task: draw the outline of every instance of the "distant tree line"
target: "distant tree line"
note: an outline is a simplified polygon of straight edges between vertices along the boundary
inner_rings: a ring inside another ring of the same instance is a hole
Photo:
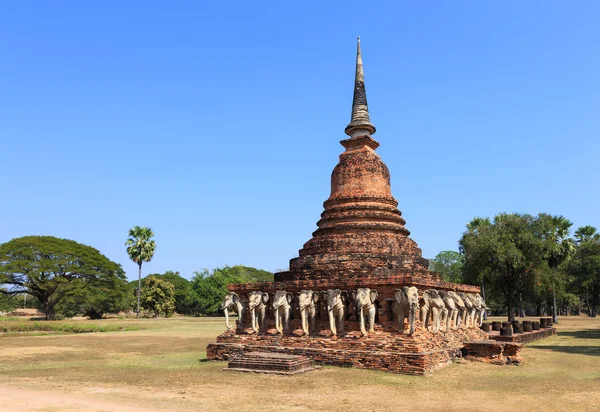
[[[475,218],[468,225],[459,242],[459,251],[442,251],[430,263],[430,269],[440,273],[448,281],[478,285],[482,287],[488,305],[494,312],[506,314],[510,320],[519,315],[552,315],[557,322],[558,316],[584,313],[596,318],[600,302],[600,235],[594,226],[584,226],[575,230],[571,237],[572,224],[567,218],[542,213],[537,215],[503,213],[492,218]]]
[[[152,274],[142,279],[140,269],[137,281],[127,282],[123,268],[92,247],[70,240],[47,236],[25,236],[0,245],[0,312],[9,312],[17,308],[24,307],[26,298],[29,308],[36,307],[44,313],[46,319],[51,320],[60,317],[86,316],[92,319],[98,319],[109,313],[128,312],[142,310],[149,316],[171,316],[175,313],[199,316],[219,314],[219,307],[223,296],[227,293],[226,284],[273,280],[273,273],[245,266],[233,266],[195,272],[191,280],[186,279],[175,271],[168,271],[163,274]],[[149,228],[133,227],[128,240],[128,252],[141,270],[141,262],[147,262],[152,258],[155,247],[151,238],[153,234]]]

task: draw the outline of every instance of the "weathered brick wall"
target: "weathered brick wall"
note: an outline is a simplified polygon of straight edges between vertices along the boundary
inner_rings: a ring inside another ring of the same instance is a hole
[[[482,340],[480,341],[465,342],[463,349],[463,356],[468,360],[478,361],[502,365],[507,364],[519,365],[524,361],[520,354],[523,344],[511,342],[501,342],[494,340]]]
[[[213,360],[228,360],[247,351],[263,351],[307,356],[321,364],[339,366],[348,366],[417,375],[432,371],[446,364],[452,359],[461,355],[461,350],[465,342],[484,339],[485,333],[477,329],[460,330],[434,334],[428,331],[417,331],[412,336],[400,335],[395,331],[387,331],[379,326],[375,332],[363,337],[356,330],[340,337],[323,337],[319,335],[307,336],[256,334],[236,334],[230,331],[219,336],[216,344],[211,344],[207,349],[207,358]]]
[[[535,330],[531,332],[525,332],[517,334],[513,334],[512,336],[501,336],[497,333],[492,332],[488,335],[490,340],[491,339],[503,342],[527,343],[548,337],[556,334],[556,328],[548,328],[546,329]]]

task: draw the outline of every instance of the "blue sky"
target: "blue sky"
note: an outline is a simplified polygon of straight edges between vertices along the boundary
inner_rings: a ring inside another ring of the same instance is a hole
[[[474,217],[509,212],[564,214],[577,226],[589,224],[599,227],[600,81],[600,4],[593,1],[511,1],[359,2],[155,2],[147,1],[109,2],[0,2],[0,174],[3,198],[0,204],[0,243],[24,235],[39,234],[70,238],[93,246],[123,266],[131,279],[136,276],[135,265],[127,259],[124,243],[131,225],[152,226],[158,246],[154,260],[145,266],[144,273],[178,270],[186,277],[203,268],[241,264],[272,270],[285,268],[314,230],[329,192],[329,177],[343,148],[339,144],[350,117],[357,34],[361,36],[368,101],[381,156],[391,171],[393,191],[414,238],[429,258],[446,249],[454,249],[466,223]]]

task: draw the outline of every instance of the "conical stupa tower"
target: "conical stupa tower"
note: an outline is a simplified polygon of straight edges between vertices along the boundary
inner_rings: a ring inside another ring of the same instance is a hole
[[[410,233],[405,227],[405,221],[397,207],[398,203],[391,193],[389,169],[374,150],[380,145],[372,136],[377,130],[370,120],[365,87],[360,42],[359,37],[357,51],[354,93],[350,123],[344,131],[350,138],[340,141],[346,150],[340,156],[339,162],[331,175],[331,195],[324,203],[324,209],[313,236],[299,252],[299,257],[290,260],[290,271],[277,276],[280,280],[305,279],[314,278],[315,271],[327,272],[327,278],[342,278],[348,276],[372,275],[378,273],[385,273],[385,269],[403,269],[418,270],[427,269],[428,260],[421,258],[421,251],[413,240],[408,237]]]

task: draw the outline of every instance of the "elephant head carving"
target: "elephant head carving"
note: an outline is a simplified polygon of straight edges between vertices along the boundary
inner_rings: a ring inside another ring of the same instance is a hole
[[[375,301],[377,300],[378,295],[377,291],[366,288],[360,288],[352,292],[352,296],[355,302],[359,320],[360,329],[363,336],[367,335],[367,332],[373,332],[374,328],[376,309]],[[365,316],[367,316],[367,328],[365,328]]]
[[[274,296],[272,305],[274,313],[275,321],[275,327],[278,333],[283,333],[288,331],[289,327],[290,314],[291,304],[293,300],[293,294],[285,291],[277,291]]]
[[[463,314],[462,324],[464,329],[467,329],[469,326],[469,322],[474,316],[475,311],[476,311],[474,303],[469,295],[463,292],[456,292],[460,297],[464,303],[465,307],[465,310]],[[473,326],[472,321],[470,326]]]
[[[298,299],[301,318],[302,324],[302,329],[305,334],[307,334],[312,330],[313,332],[315,328],[316,308],[316,304],[319,299],[319,293],[311,290],[302,290],[298,295]],[[308,329],[310,324],[310,330]]]
[[[347,292],[337,289],[328,289],[324,295],[326,301],[330,328],[331,332],[335,335],[339,333],[344,334],[344,322],[347,299]]]
[[[475,317],[473,326],[481,327],[483,322],[485,313],[487,309],[485,302],[482,297],[479,293],[478,293],[471,296],[471,299],[476,309],[475,312]]]
[[[253,291],[248,296],[249,300],[248,307],[251,313],[251,324],[252,328],[255,332],[259,332],[259,328],[264,330],[266,326],[266,304],[269,299],[268,293],[264,293],[259,291]]]
[[[408,316],[409,330],[409,334],[413,334],[415,329],[416,314],[419,309],[419,297],[417,288],[413,286],[405,286],[402,288],[396,290],[395,297],[395,303],[394,301],[393,309],[398,321],[400,333],[404,333],[404,318]]]
[[[231,328],[229,322],[229,317],[228,310],[232,307],[234,307],[238,316],[238,330],[242,330],[243,312],[243,306],[238,295],[234,292],[229,292],[226,296],[220,309],[224,311],[226,326],[229,331]]]
[[[423,299],[424,303],[421,308],[421,318],[422,326],[426,331],[429,324],[429,320],[431,319],[433,323],[432,330],[433,333],[438,333],[440,328],[440,318],[444,315],[444,311],[446,311],[445,305],[437,290],[429,289],[423,293]]]
[[[458,314],[458,310],[455,304],[454,300],[447,291],[443,290],[439,290],[438,293],[442,299],[445,305],[445,309],[442,313],[442,320],[445,326],[445,332],[449,332],[452,322],[452,329],[456,329],[457,322],[456,318]]]
[[[452,291],[448,291],[448,295],[453,299],[455,306],[457,310],[454,321],[455,328],[460,328],[463,317],[466,312],[466,307],[464,302],[460,296],[456,292]]]

